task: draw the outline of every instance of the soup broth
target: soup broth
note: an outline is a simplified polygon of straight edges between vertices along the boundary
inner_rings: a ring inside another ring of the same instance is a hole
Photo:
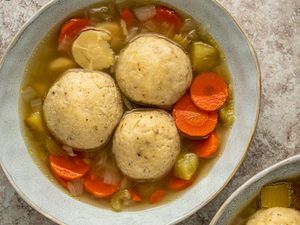
[[[28,63],[21,89],[20,110],[24,138],[28,148],[29,152],[37,165],[49,179],[64,191],[69,194],[68,189],[64,188],[51,172],[49,164],[49,152],[45,144],[45,135],[36,130],[26,122],[27,118],[35,112],[42,110],[38,100],[43,101],[49,89],[61,76],[65,71],[58,68],[51,68],[52,62],[61,57],[65,57],[73,61],[73,57],[68,53],[63,53],[58,50],[58,38],[59,37],[63,23],[50,31],[40,44],[39,43]],[[82,18],[89,19],[93,25],[105,22],[120,24],[120,12],[124,9],[133,10],[142,6],[147,6],[152,5],[157,6],[162,4],[157,1],[134,1],[130,0],[119,5],[109,1],[96,4],[81,10],[69,16],[68,18]],[[218,73],[225,80],[229,88],[229,96],[227,102],[233,110],[233,103],[232,80],[226,64],[224,54],[215,41],[206,31],[204,27],[189,16],[184,14],[178,10],[175,10],[176,14],[187,24],[185,29],[190,29],[190,35],[189,37],[191,42],[203,42],[209,44],[219,51],[220,55],[220,59],[218,65],[208,70]],[[207,175],[222,152],[225,146],[227,137],[230,131],[231,125],[220,122],[216,127],[216,131],[220,144],[217,155],[212,159],[200,159],[195,182],[198,182]],[[171,190],[167,185],[166,180],[170,175],[157,181],[147,183],[147,185],[154,184],[162,189],[167,190],[167,195],[159,204],[167,202],[178,196],[183,192]],[[90,193],[85,192],[75,198],[79,200],[100,207],[109,207],[110,199],[107,198],[101,199],[93,197]],[[111,140],[107,145],[100,150],[83,154],[88,159],[89,163],[99,156],[99,152],[105,152],[110,155],[112,143]],[[195,140],[186,137],[186,135],[181,135],[181,152],[191,152],[191,148]],[[128,45],[128,41],[125,35],[115,42],[113,48],[115,55],[118,55],[122,49]],[[153,32],[151,25],[147,26],[142,24],[136,17],[136,24],[134,25],[138,30],[133,36],[144,33]],[[147,199],[142,199],[142,203],[132,204],[125,209],[129,210],[140,210],[152,206]],[[133,108],[145,108],[143,106],[126,99],[126,103],[124,107],[128,112]],[[24,96],[24,92],[29,92],[33,90],[38,99],[32,99],[29,101]],[[163,29],[158,29],[158,33],[166,36],[171,39],[175,34],[170,31],[166,34]],[[112,67],[102,70],[114,77],[115,69]],[[141,184],[129,179],[132,186],[141,185]],[[61,145],[48,131],[46,136],[50,136],[59,145]],[[192,54],[190,47],[185,49],[188,55]],[[72,68],[81,68],[75,62]],[[197,76],[200,72],[194,72],[193,76]],[[172,113],[171,108],[165,111]],[[172,10],[174,9],[169,6],[165,6]],[[186,34],[186,31],[178,33]]]

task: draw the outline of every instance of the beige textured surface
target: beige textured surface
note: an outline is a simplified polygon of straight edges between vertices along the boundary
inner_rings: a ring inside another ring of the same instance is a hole
[[[300,49],[300,0],[220,0],[221,4],[228,9],[240,24],[252,42],[257,53],[261,65],[262,75],[262,109],[257,131],[244,163],[229,185],[208,205],[180,224],[185,225],[207,225],[218,208],[235,189],[256,173],[269,166],[290,156],[300,153],[300,97]],[[49,0],[0,0],[0,57],[3,56],[5,50],[15,34],[19,31],[22,25],[43,5]],[[0,176],[0,225],[25,224],[54,224],[32,209],[17,195],[1,171]]]

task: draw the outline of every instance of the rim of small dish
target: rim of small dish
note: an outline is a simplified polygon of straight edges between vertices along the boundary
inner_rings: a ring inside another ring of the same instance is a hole
[[[168,225],[175,224],[187,218],[203,207],[211,201],[226,187],[229,182],[234,176],[242,164],[246,156],[251,143],[254,137],[259,118],[261,107],[261,88],[262,90],[261,81],[261,71],[260,66],[257,55],[248,37],[237,21],[229,12],[223,5],[216,0],[212,0],[213,3],[223,11],[225,12],[228,17],[232,20],[246,40],[249,49],[254,60],[257,71],[256,75],[257,85],[258,89],[257,90],[258,99],[257,106],[257,110],[255,114],[255,121],[251,129],[249,138],[245,149],[243,149],[244,153],[242,158],[230,175],[225,181],[223,185],[205,201],[190,210],[190,211],[174,220],[169,222]],[[67,225],[67,224],[55,217],[51,215],[46,212],[42,208],[37,205],[17,186],[12,178],[9,173],[3,165],[2,161],[0,159],[0,165],[10,183],[18,194],[27,204],[47,218],[56,223],[63,225]],[[58,0],[52,0],[43,6],[24,24],[14,37],[11,42],[8,46],[0,62],[0,69],[2,68],[6,57],[15,44],[23,34],[27,27],[31,24],[45,11],[50,7],[55,4],[57,4]]]
[[[300,155],[296,155],[291,157],[277,163],[263,170],[251,178],[230,195],[230,197],[224,202],[215,215],[209,225],[215,225],[224,213],[225,212],[228,205],[242,192],[246,190],[254,183],[262,179],[267,176],[271,173],[284,167],[292,163],[299,162],[300,160]]]

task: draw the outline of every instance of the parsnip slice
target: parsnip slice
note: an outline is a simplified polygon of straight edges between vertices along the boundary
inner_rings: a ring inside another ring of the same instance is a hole
[[[111,39],[111,33],[105,30],[95,29],[90,29],[82,32],[81,33],[74,42],[72,46],[72,53],[75,60],[79,65],[83,68],[94,70],[101,70],[109,67],[113,65],[114,61],[114,53],[109,43]]]

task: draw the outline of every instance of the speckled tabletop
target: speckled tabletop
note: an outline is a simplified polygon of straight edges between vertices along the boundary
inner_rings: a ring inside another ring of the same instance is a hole
[[[262,105],[260,118],[256,133],[246,158],[236,175],[223,191],[205,207],[180,224],[185,225],[207,225],[220,206],[233,191],[251,177],[261,170],[289,157],[300,153],[300,45],[300,0],[220,0],[221,4],[228,9],[240,24],[253,44],[258,56],[261,67],[262,77]],[[22,224],[27,225],[41,224],[45,225],[53,223],[41,215],[25,203],[14,190],[0,168],[0,225]],[[4,54],[5,50],[23,24],[42,6],[50,0],[0,0],[0,59]]]

